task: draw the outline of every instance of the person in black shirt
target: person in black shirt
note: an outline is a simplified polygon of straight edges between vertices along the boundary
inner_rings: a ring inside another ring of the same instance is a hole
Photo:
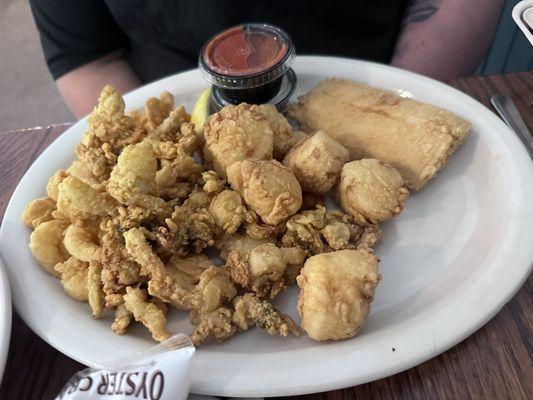
[[[153,80],[184,70],[196,67],[201,46],[214,34],[231,26],[246,22],[265,22],[279,26],[290,34],[299,54],[323,54],[365,59],[394,65],[442,80],[450,80],[472,73],[488,49],[504,0],[354,0],[350,1],[330,0],[318,3],[300,0],[266,1],[242,0],[30,0],[31,9],[39,32],[46,61],[64,99],[75,116],[82,117],[92,109],[103,86],[109,82],[124,93]]]

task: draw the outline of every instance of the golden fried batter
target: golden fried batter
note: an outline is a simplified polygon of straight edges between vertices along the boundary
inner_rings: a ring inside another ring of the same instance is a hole
[[[22,217],[23,222],[29,227],[34,229],[38,227],[41,223],[49,221],[53,219],[52,213],[56,208],[56,202],[49,197],[42,198],[36,199],[31,202],[25,207]]]
[[[263,161],[246,160],[233,163],[227,170],[228,179],[233,189],[240,193],[247,205],[259,215],[266,224],[276,225],[285,220],[299,210],[302,204],[302,194],[300,185],[291,171],[275,160]]]
[[[166,310],[162,308],[159,304],[147,300],[147,295],[145,291],[139,288],[128,286],[126,289],[126,293],[124,296],[124,306],[132,313],[135,320],[141,323],[148,328],[154,340],[160,342],[166,339],[170,336],[166,329],[166,325],[167,321],[166,316]]]
[[[364,250],[343,250],[335,252],[319,254],[311,257],[306,261],[301,273],[297,278],[297,283],[301,290],[298,299],[297,309],[301,317],[301,325],[310,337],[316,340],[337,340],[349,338],[355,336],[365,321],[370,309],[370,304],[373,299],[374,291],[380,279],[380,275],[377,271],[378,261],[374,255]]]
[[[316,254],[343,249],[365,249],[372,250],[381,238],[381,231],[377,225],[373,225],[363,226],[356,224],[353,217],[338,211],[327,210],[322,206],[317,206],[316,210],[306,210],[293,216],[286,224],[287,229],[281,240],[283,247],[295,247],[299,246],[303,249],[309,250],[311,254]]]
[[[55,265],[55,270],[61,275],[60,277],[61,283],[66,293],[73,298],[80,301],[88,301],[88,263],[83,262],[73,257],[71,257],[64,262]]]
[[[233,336],[237,330],[232,321],[232,310],[225,307],[220,307],[220,308],[204,313],[199,313],[193,310],[190,314],[189,319],[191,323],[195,328],[190,336],[192,341],[195,346],[199,346],[211,337],[219,342],[226,340]]]
[[[289,115],[299,121],[305,131],[323,130],[349,150],[351,159],[375,158],[388,163],[399,171],[410,189],[419,190],[444,166],[457,147],[463,143],[469,135],[471,124],[451,112],[363,84],[344,79],[330,78],[322,81],[312,90],[299,98],[299,102],[288,109]]]
[[[40,224],[30,235],[29,247],[33,255],[38,262],[47,272],[56,277],[60,276],[59,272],[54,269],[56,264],[64,262],[69,258],[69,254],[64,248],[63,244],[64,232],[69,222],[61,220],[51,220]]]
[[[209,211],[215,221],[217,226],[223,230],[227,234],[231,234],[235,233],[243,221],[245,212],[240,195],[236,192],[231,190],[224,190],[213,198],[209,207]]]
[[[357,222],[361,224],[376,223],[389,219],[397,215],[403,210],[409,191],[404,185],[404,181],[396,169],[375,159],[364,159],[351,162],[344,165],[340,181],[337,190],[337,196],[344,211],[354,216]]]
[[[223,108],[217,113],[213,114],[205,123],[204,128],[205,145],[204,150],[204,157],[213,162],[214,168],[219,175],[226,178],[226,168],[237,161],[249,159],[259,160],[272,158],[273,144],[273,133],[267,119],[260,110],[258,106],[243,103],[237,106],[229,105]]]
[[[292,170],[304,191],[321,194],[329,191],[335,184],[339,178],[342,167],[349,159],[349,151],[339,143],[322,131],[320,131],[294,145],[283,160],[283,164]]]
[[[261,300],[253,293],[247,293],[242,296],[237,297],[234,301],[235,311],[233,315],[233,322],[239,329],[243,331],[248,329],[252,326],[256,326],[267,331],[271,335],[278,334],[285,337],[290,333],[296,336],[300,336],[301,330],[288,315],[281,313],[273,307],[271,303],[267,301]]]

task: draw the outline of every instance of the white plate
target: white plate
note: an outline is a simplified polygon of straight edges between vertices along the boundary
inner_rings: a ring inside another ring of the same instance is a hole
[[[413,98],[445,108],[462,116],[472,122],[473,131],[468,141],[452,158],[446,169],[424,189],[410,198],[405,211],[400,217],[383,225],[385,238],[377,249],[383,281],[378,288],[368,321],[356,339],[319,344],[307,338],[289,338],[271,337],[259,330],[248,331],[222,344],[208,344],[196,353],[192,374],[192,392],[228,396],[266,396],[291,395],[322,391],[359,384],[397,373],[437,355],[465,338],[486,323],[515,293],[529,274],[533,253],[531,242],[533,230],[533,164],[515,135],[490,111],[468,96],[443,84],[418,75],[378,64],[337,58],[299,57],[295,63],[300,93],[309,90],[322,78],[334,76],[352,79],[395,91],[411,92]],[[56,169],[66,167],[74,156],[74,149],[87,125],[82,120],[57,139],[35,162],[21,181],[11,200],[2,225],[0,249],[10,275],[15,306],[22,317],[38,335],[65,354],[87,365],[95,366],[153,344],[144,329],[136,328],[124,336],[117,336],[109,330],[110,318],[98,322],[92,319],[87,305],[71,300],[60,288],[59,282],[48,275],[35,263],[27,247],[29,231],[19,220],[24,206],[33,199],[44,195],[46,182]],[[177,103],[184,103],[190,110],[194,100],[206,86],[198,71],[190,71],[155,82],[126,95],[128,108],[139,108],[147,98],[167,89],[175,94]],[[190,332],[185,314],[176,310],[170,317],[170,330]],[[295,288],[283,295],[277,304],[294,315]]]
[[[5,363],[8,353],[10,338],[12,313],[11,306],[11,297],[8,278],[5,269],[1,255],[0,258],[0,382],[1,384],[4,371]]]

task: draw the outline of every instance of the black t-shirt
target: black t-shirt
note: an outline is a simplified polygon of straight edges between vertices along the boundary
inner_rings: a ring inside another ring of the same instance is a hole
[[[328,0],[318,3],[299,0],[267,1],[237,0],[30,0],[31,8],[40,34],[45,57],[52,75],[55,79],[80,66],[116,50],[123,50],[132,67],[144,83],[167,75],[197,66],[199,52],[202,46],[212,35],[231,26],[246,22],[265,22],[279,26],[289,33],[299,54],[319,54],[334,55],[385,62],[390,60],[400,25],[408,0],[356,0],[348,1]]]

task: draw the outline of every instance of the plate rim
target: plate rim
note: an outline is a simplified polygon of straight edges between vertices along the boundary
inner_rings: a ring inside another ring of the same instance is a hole
[[[0,253],[0,294],[1,298],[0,303],[0,316],[5,316],[1,322],[3,335],[0,338],[0,385],[2,382],[8,354],[11,335],[12,321],[12,301],[9,280],[4,263]]]
[[[304,386],[296,384],[259,389],[247,389],[223,387],[216,390],[209,388],[205,389],[193,388],[195,393],[231,396],[261,396],[292,395],[331,390],[336,388],[357,385],[397,373],[412,367],[438,355],[465,339],[480,328],[496,314],[512,297],[517,292],[529,275],[533,266],[533,248],[527,252],[522,248],[523,257],[529,258],[529,266],[525,266],[521,269],[522,273],[517,279],[513,279],[506,289],[506,295],[499,298],[496,305],[484,309],[480,317],[476,318],[476,322],[468,324],[468,329],[460,328],[460,333],[448,336],[446,340],[441,339],[441,345],[438,349],[418,353],[405,359],[402,363],[396,363],[394,367],[384,368],[362,378],[347,377],[340,379],[328,379],[327,382],[321,381],[308,382]],[[365,64],[372,68],[387,69],[393,73],[399,73],[427,84],[436,85],[469,103],[479,109],[496,125],[498,130],[504,129],[510,137],[506,139],[516,153],[517,163],[523,164],[519,171],[522,178],[528,175],[533,183],[533,171],[526,169],[525,164],[529,163],[531,168],[531,161],[522,145],[509,128],[489,109],[475,99],[452,87],[417,74],[386,65],[365,61],[336,57],[308,56],[298,56],[294,65],[301,63],[337,62]],[[20,314],[26,323],[42,338],[52,346],[70,357],[85,364],[92,365],[83,358],[60,349],[61,345],[39,327],[28,321],[27,316]],[[196,70],[191,70],[160,79],[125,95],[125,103],[135,92],[145,90],[149,87],[164,84],[166,80],[176,79],[180,75],[186,74]],[[528,206],[526,202],[524,209],[529,208],[528,216],[533,217],[533,206]],[[69,130],[85,123],[85,118],[74,125]],[[5,211],[7,215],[11,205],[12,197]],[[5,228],[3,223],[0,232],[0,239]],[[14,304],[16,309],[19,310],[14,299]],[[533,233],[533,228],[529,228],[530,233]]]

